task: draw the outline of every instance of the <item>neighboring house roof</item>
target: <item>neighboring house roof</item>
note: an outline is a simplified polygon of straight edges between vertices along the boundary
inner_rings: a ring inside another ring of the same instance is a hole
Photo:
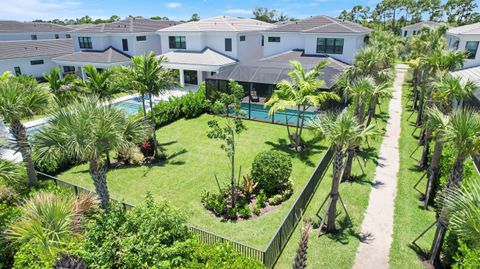
[[[159,32],[216,32],[233,32],[256,31],[262,31],[273,27],[275,25],[254,19],[243,18],[239,18],[226,16],[218,16],[216,17],[209,18],[198,21],[189,22],[181,24],[167,28],[159,30]]]
[[[444,24],[440,23],[431,21],[424,21],[426,22],[421,22],[409,25],[402,27],[403,30],[414,30],[421,29],[425,27],[434,28],[438,28],[442,26]]]
[[[128,19],[114,22],[95,25],[87,27],[82,27],[75,29],[70,32],[75,33],[134,33],[155,32],[160,29],[161,29],[179,24],[178,22],[172,21],[154,20],[148,19],[132,18]]]
[[[450,29],[446,32],[453,34],[480,34],[480,22],[478,23],[476,23],[462,26]]]
[[[0,34],[9,33],[29,33],[52,32],[64,32],[72,30],[68,27],[51,23],[24,22],[15,21],[9,20],[0,20]]]
[[[297,21],[287,21],[277,25],[277,26],[268,30],[266,32],[291,32],[314,33],[368,33],[372,31],[372,30],[361,25],[350,21],[337,19],[329,16],[322,15],[320,16],[315,16],[305,19]]]
[[[51,40],[36,40],[14,41],[4,41],[0,42],[0,60],[10,59],[21,58],[26,58],[42,56],[57,56],[71,53],[74,51],[72,39],[53,39]]]
[[[451,73],[452,76],[459,77],[463,79],[467,79],[473,81],[477,84],[477,89],[474,93],[474,98],[478,101],[475,103],[480,104],[480,66],[475,66],[477,67],[473,67],[459,70],[452,72]]]
[[[335,79],[338,74],[342,74],[347,65],[327,56],[305,55],[303,51],[294,50],[258,60],[259,61],[248,63],[243,63],[227,68],[223,71],[208,78],[211,79],[225,80],[232,79],[241,82],[249,82],[275,85],[281,81],[290,79],[288,73],[292,70],[291,61],[299,61],[307,72],[311,70],[321,62],[325,60],[329,62],[322,70],[322,74],[319,79],[325,80],[325,84],[320,88],[330,89],[335,83]]]
[[[130,56],[127,55],[111,47],[103,51],[80,51],[54,58],[53,60],[57,61],[68,62],[82,62],[91,63],[112,64],[117,63],[126,62],[130,61]]]
[[[229,57],[219,53],[209,48],[207,48],[200,52],[186,51],[179,51],[169,52],[162,55],[168,59],[168,64],[174,64],[197,65],[202,65],[221,66],[233,64],[237,62],[237,61]]]

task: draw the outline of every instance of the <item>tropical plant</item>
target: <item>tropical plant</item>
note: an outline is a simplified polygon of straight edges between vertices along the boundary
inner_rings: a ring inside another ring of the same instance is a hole
[[[95,96],[102,101],[106,101],[110,102],[115,96],[123,91],[115,78],[116,76],[114,69],[109,69],[99,70],[92,66],[88,65],[84,67],[86,79],[82,81],[83,80],[78,80],[76,86],[83,90],[87,95]]]
[[[52,68],[49,72],[44,74],[44,78],[48,83],[50,90],[55,96],[57,99],[57,103],[62,106],[66,105],[75,97],[75,93],[73,92],[72,87],[74,83],[78,78],[75,74],[67,74],[61,78],[60,75],[61,70],[58,68]]]
[[[6,160],[0,159],[0,181],[2,181],[6,183],[14,183],[20,181],[21,177],[20,172],[19,174],[18,168],[13,162]]]
[[[265,107],[270,106],[269,114],[271,115],[278,111],[283,111],[287,109],[292,108],[296,110],[296,118],[295,131],[291,135],[287,113],[285,113],[287,130],[291,148],[296,151],[302,151],[304,147],[301,137],[304,128],[305,118],[305,112],[312,106],[316,108],[321,104],[329,100],[340,100],[339,96],[332,92],[320,91],[319,88],[326,82],[317,78],[322,74],[321,70],[329,63],[327,61],[323,61],[307,73],[299,61],[291,61],[292,71],[289,72],[290,80],[284,80],[277,84],[277,88],[269,100],[265,103]]]
[[[281,193],[287,187],[292,170],[292,164],[291,157],[285,153],[277,151],[264,151],[257,154],[254,159],[251,170],[253,180],[259,184],[259,188],[264,190],[269,195],[273,195]]]
[[[13,76],[10,71],[7,71],[3,72],[0,76],[0,82],[3,82],[11,78],[12,76],[13,78]]]
[[[475,81],[468,79],[463,79],[455,76],[447,75],[440,78],[440,80],[433,82],[434,94],[434,99],[439,101],[441,107],[443,112],[448,112],[454,109],[463,107],[464,101],[473,96],[473,92],[474,93],[478,86]]]
[[[373,124],[365,128],[363,124],[359,124],[354,116],[349,111],[344,111],[339,114],[330,114],[323,116],[318,116],[313,120],[308,123],[309,127],[314,131],[317,136],[327,139],[328,143],[334,148],[333,172],[332,185],[329,195],[331,200],[327,209],[327,232],[332,232],[336,231],[336,226],[335,221],[337,214],[336,208],[339,197],[339,187],[343,169],[343,160],[346,147],[353,141],[361,140],[369,134],[376,131],[376,126]]]
[[[108,151],[114,151],[127,146],[133,146],[142,142],[146,137],[149,128],[140,120],[128,118],[122,110],[113,106],[105,106],[97,97],[84,97],[74,102],[71,106],[59,109],[52,117],[45,128],[39,131],[35,136],[35,149],[38,153],[39,159],[47,161],[50,157],[58,160],[65,158],[81,161],[89,162],[89,172],[95,186],[96,191],[101,201],[101,206],[104,210],[108,208],[109,198],[106,176],[107,169],[103,159]]]
[[[50,99],[48,93],[40,88],[36,82],[35,83],[28,80],[24,83],[19,82],[17,78],[13,78],[0,83],[0,115],[10,126],[11,133],[15,139],[17,149],[20,151],[24,163],[27,171],[30,185],[34,186],[37,185],[37,177],[31,155],[31,150],[25,126],[23,125],[22,120],[44,112],[48,106],[49,100]]]

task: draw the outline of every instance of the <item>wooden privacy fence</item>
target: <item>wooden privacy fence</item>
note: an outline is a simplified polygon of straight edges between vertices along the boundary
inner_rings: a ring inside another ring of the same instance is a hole
[[[324,156],[317,166],[304,188],[291,207],[288,213],[270,241],[264,250],[235,241],[216,234],[188,224],[190,230],[195,234],[200,241],[207,244],[226,243],[230,245],[235,250],[247,257],[249,257],[261,262],[268,267],[272,268],[275,264],[302,216],[304,211],[315,191],[329,167],[333,156],[333,149],[329,148]],[[88,189],[41,172],[36,173],[47,179],[53,180],[56,185],[66,188],[71,188],[75,194],[82,192],[87,192],[94,193],[94,191]],[[112,198],[111,200],[120,204],[126,209],[134,208],[134,205]]]

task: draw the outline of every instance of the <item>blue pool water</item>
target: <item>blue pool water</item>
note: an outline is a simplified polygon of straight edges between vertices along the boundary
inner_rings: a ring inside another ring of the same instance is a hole
[[[250,114],[249,113],[249,104],[245,103],[241,103],[241,109],[242,113],[246,118],[250,115],[250,119],[253,119],[265,121],[272,121],[272,120],[276,122],[285,124],[287,122],[291,124],[296,123],[297,119],[296,110],[290,109],[286,109],[285,111],[277,112],[272,116],[274,117],[269,116],[268,112],[271,107],[266,107],[266,109],[263,105],[255,104],[250,104]],[[305,121],[314,118],[317,114],[316,112],[308,111],[305,114]]]

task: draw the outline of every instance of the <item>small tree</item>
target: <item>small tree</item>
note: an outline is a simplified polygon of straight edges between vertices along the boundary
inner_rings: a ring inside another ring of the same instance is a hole
[[[246,127],[241,119],[236,117],[232,118],[228,117],[229,109],[234,109],[236,115],[240,115],[240,102],[244,94],[243,87],[233,80],[229,81],[230,94],[222,93],[219,100],[213,105],[214,114],[226,116],[222,128],[217,120],[212,120],[207,123],[210,129],[207,134],[208,138],[222,141],[224,143],[220,146],[225,152],[231,164],[231,207],[233,208],[235,204],[235,148],[237,141],[237,136],[246,129]]]
[[[50,90],[55,96],[57,99],[57,103],[62,106],[67,104],[71,100],[73,96],[71,87],[77,79],[77,76],[73,74],[68,74],[61,78],[60,79],[60,74],[61,70],[58,68],[52,68],[49,72],[44,74],[44,78],[48,83]]]

